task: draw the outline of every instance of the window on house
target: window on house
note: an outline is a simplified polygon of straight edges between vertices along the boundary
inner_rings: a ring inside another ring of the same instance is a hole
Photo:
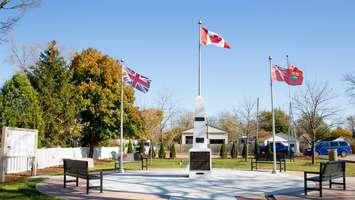
[[[210,139],[210,144],[221,144],[225,143],[225,139]]]

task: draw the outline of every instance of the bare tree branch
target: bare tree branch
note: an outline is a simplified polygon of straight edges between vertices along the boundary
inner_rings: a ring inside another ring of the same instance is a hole
[[[348,89],[347,87],[346,91],[349,95],[351,99],[351,102],[354,103],[355,103],[355,75],[353,74],[346,74],[344,77],[345,82],[348,84]]]
[[[35,7],[39,5],[41,1],[42,0],[0,0],[0,18],[1,16],[0,25],[0,42],[3,41],[1,42],[7,41],[6,36],[14,27],[18,22],[24,15],[27,10],[27,9]]]
[[[15,67],[16,70],[25,70],[29,68],[31,66],[33,66],[38,59],[40,52],[42,48],[41,45],[32,45],[28,46],[16,43],[14,40],[11,40],[10,43],[11,44],[10,55],[7,57],[5,61]]]
[[[334,120],[339,112],[341,108],[334,106],[333,101],[336,97],[333,93],[332,89],[328,87],[327,83],[322,84],[312,83],[306,83],[305,88],[303,91],[294,97],[294,105],[299,114],[299,116],[303,121],[302,125],[311,138],[313,151],[312,162],[314,164],[314,144],[318,138],[316,136],[316,130],[322,128],[323,125],[332,126],[336,124],[336,120]]]

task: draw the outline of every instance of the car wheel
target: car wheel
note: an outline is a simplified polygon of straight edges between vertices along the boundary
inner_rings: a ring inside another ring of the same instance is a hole
[[[347,152],[345,151],[341,151],[341,155],[340,153],[341,157],[346,157],[347,156]]]

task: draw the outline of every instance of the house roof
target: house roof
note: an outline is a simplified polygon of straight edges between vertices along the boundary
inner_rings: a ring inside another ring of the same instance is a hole
[[[279,133],[278,133],[274,136],[276,136],[275,139],[277,141],[297,141],[297,139],[291,136],[281,132]],[[272,136],[267,139],[264,141],[268,141],[272,140]]]
[[[208,134],[227,134],[227,132],[216,128],[211,126],[208,126],[207,129]],[[193,130],[195,129],[191,128],[193,129],[189,129],[182,132],[182,134],[193,134]]]

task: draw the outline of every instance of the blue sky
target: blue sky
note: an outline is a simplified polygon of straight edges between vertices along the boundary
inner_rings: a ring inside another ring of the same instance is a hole
[[[136,104],[147,106],[153,105],[158,93],[168,90],[173,93],[181,108],[192,111],[197,90],[198,38],[198,22],[201,18],[205,27],[222,35],[233,46],[230,50],[209,46],[202,48],[203,84],[203,96],[205,97],[207,114],[211,115],[237,107],[246,99],[260,98],[262,109],[270,109],[268,56],[272,55],[274,64],[286,65],[285,55],[288,54],[292,63],[303,69],[306,81],[327,81],[338,96],[336,105],[342,105],[346,115],[355,114],[355,106],[350,104],[345,92],[346,84],[342,80],[345,73],[355,72],[354,54],[355,50],[355,1],[348,0],[328,1],[311,1],[307,0],[291,1],[178,1],[99,1],[69,0],[53,1],[47,0],[38,8],[29,11],[10,35],[18,42],[29,45],[55,40],[67,50],[79,50],[92,47],[117,58],[124,57],[130,67],[152,79],[151,90],[146,94],[136,93]],[[0,78],[1,83],[10,78],[15,70],[4,61],[9,54],[9,44],[0,44],[0,63],[1,67]],[[288,87],[281,83],[275,83],[275,106],[286,110],[288,103]],[[303,87],[293,87],[292,92],[297,92]]]

